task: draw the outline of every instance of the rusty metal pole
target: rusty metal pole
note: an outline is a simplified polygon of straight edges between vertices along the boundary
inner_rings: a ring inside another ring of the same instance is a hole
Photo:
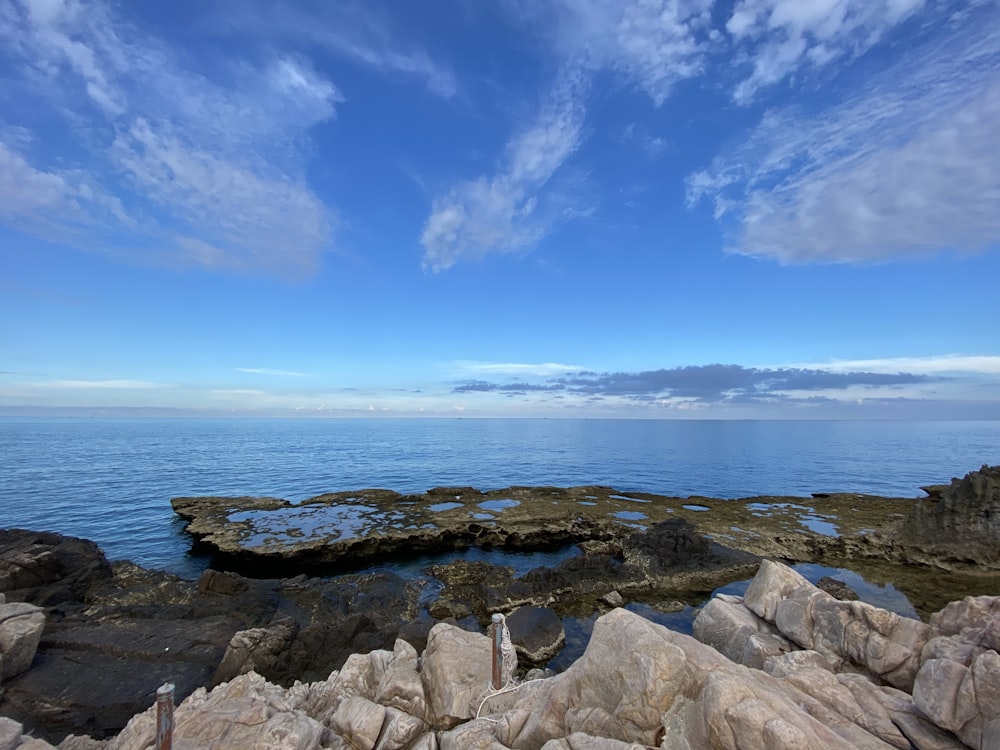
[[[171,683],[165,683],[156,691],[156,704],[157,722],[155,744],[156,750],[172,750],[173,717],[174,709],[173,701],[175,686]]]
[[[493,637],[492,646],[492,686],[494,690],[499,690],[503,687],[502,682],[502,663],[503,659],[501,647],[502,641],[503,615],[499,614],[492,614]]]

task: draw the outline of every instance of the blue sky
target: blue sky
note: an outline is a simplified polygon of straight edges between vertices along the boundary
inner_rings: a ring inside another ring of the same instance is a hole
[[[48,413],[803,418],[1000,418],[1000,3],[921,0],[541,0],[110,2],[9,0],[0,4],[0,414]]]

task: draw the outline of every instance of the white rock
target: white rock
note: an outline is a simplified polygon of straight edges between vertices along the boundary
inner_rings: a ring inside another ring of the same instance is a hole
[[[789,567],[770,560],[764,559],[744,595],[745,606],[764,620],[775,622],[778,603],[794,590],[803,584],[811,585],[804,577]]]
[[[31,666],[45,626],[45,616],[42,608],[22,602],[0,604],[0,652],[4,656],[0,665],[2,679],[8,679],[25,671]]]
[[[427,647],[423,654],[421,674],[430,709],[429,722],[435,729],[448,729],[473,716],[477,704],[491,683],[492,673],[490,642],[486,636],[468,632],[445,623],[439,623],[432,628],[428,636]]]
[[[23,729],[21,724],[7,717],[0,716],[0,750],[14,750],[20,743]]]
[[[349,746],[361,750],[372,750],[381,733],[386,713],[386,708],[362,696],[356,695],[347,698],[343,701],[332,718],[329,726],[346,740]]]

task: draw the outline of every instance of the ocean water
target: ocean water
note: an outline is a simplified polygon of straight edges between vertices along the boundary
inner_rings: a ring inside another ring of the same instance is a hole
[[[0,420],[0,526],[49,530],[94,539],[111,559],[126,559],[188,577],[198,576],[207,561],[189,554],[190,541],[170,506],[170,498],[183,495],[268,495],[299,501],[324,492],[378,487],[416,493],[441,485],[465,485],[486,489],[518,485],[610,485],[618,490],[734,498],[766,493],[808,497],[811,492],[846,491],[909,497],[921,497],[920,485],[944,483],[988,463],[1000,464],[1000,422],[531,420],[525,419],[168,419],[4,418]]]

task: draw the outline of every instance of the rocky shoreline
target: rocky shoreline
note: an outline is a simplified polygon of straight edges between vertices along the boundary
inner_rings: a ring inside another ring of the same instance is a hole
[[[400,502],[394,492],[335,493],[295,507],[280,500],[178,499],[173,502],[199,544],[213,549],[219,565],[194,582],[126,563],[109,564],[95,544],[41,532],[0,530],[0,650],[1,712],[43,742],[60,743],[68,733],[95,737],[93,746],[78,738],[64,747],[98,747],[151,704],[157,686],[172,681],[179,699],[191,696],[178,712],[228,704],[236,691],[269,716],[283,706],[318,724],[313,744],[270,744],[277,747],[540,747],[551,740],[556,748],[620,747],[611,740],[658,745],[657,731],[684,737],[692,747],[815,746],[729,743],[715,736],[709,744],[690,744],[697,734],[689,711],[671,708],[671,723],[640,737],[593,732],[562,719],[562,735],[466,734],[472,729],[442,728],[429,710],[392,718],[424,729],[401,744],[386,740],[392,703],[378,703],[376,691],[343,687],[350,663],[416,662],[425,691],[427,652],[436,639],[478,639],[492,612],[508,613],[522,666],[544,665],[565,638],[559,618],[603,613],[582,661],[597,659],[605,622],[687,650],[687,637],[674,633],[648,635],[620,605],[640,602],[662,611],[700,601],[723,584],[773,570],[763,559],[848,566],[874,580],[891,581],[911,598],[925,619],[956,597],[1000,592],[1000,468],[984,468],[948,485],[927,488],[922,500],[835,494],[804,498],[752,498],[734,501],[615,492],[609,488],[511,488],[484,493],[466,488],[444,488],[403,500],[402,517],[377,525],[379,504]],[[782,617],[719,596],[702,609],[695,626],[716,657],[750,654],[757,673],[767,659],[807,649],[822,654],[839,685],[864,666],[864,680],[882,690],[910,690],[910,705],[894,694],[893,724],[914,747],[962,747],[948,732],[979,748],[1000,712],[1000,696],[983,698],[977,736],[959,719],[934,715],[929,694],[861,664],[855,650],[835,657],[829,638],[803,626],[782,627]],[[429,567],[425,579],[408,579],[388,570],[345,573],[328,578],[302,574],[356,568],[387,557],[474,547],[526,550],[571,543],[580,549],[557,564],[516,575],[510,567],[461,560]],[[1000,632],[1000,620],[961,614],[986,634],[930,652],[931,630],[923,640],[865,640],[864,654],[904,649],[919,674],[924,652],[951,659],[977,675],[997,653],[988,633]],[[345,744],[356,710],[376,711],[354,697],[383,707],[375,744]],[[814,615],[818,595],[772,577],[756,585]],[[327,515],[336,505],[354,497],[362,508],[346,526]],[[869,626],[887,621],[858,602],[849,603]],[[109,747],[146,747],[125,730]],[[205,744],[193,734],[183,747],[247,747],[237,743]],[[707,636],[731,620],[736,641]],[[576,663],[564,673],[537,682],[551,686],[578,669]],[[626,641],[617,645],[619,659],[635,661]],[[832,604],[820,619],[829,624],[842,615]],[[921,726],[921,745],[899,727]],[[958,667],[936,665],[934,674],[959,675]],[[278,565],[284,578],[253,577]],[[525,685],[525,696],[543,691],[532,682]],[[888,746],[910,747],[894,735]],[[0,722],[0,739],[14,730]],[[761,690],[754,675],[747,690]],[[282,513],[277,525],[267,513]]]

